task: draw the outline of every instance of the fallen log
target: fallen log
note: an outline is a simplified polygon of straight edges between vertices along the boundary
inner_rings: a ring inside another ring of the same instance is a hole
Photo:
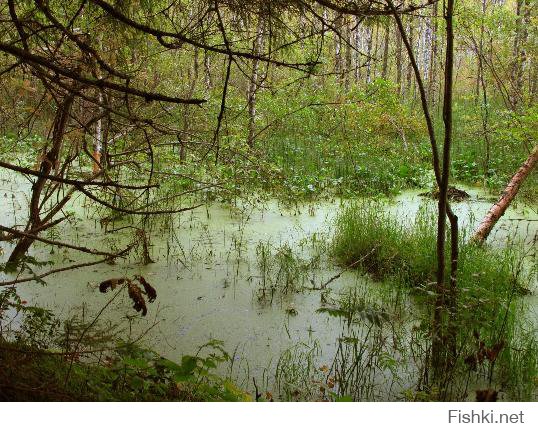
[[[535,167],[538,160],[538,145],[536,145],[527,159],[513,176],[498,200],[490,209],[484,218],[481,222],[471,238],[471,242],[481,244],[486,240],[496,223],[503,215],[508,207],[515,197],[521,185]]]

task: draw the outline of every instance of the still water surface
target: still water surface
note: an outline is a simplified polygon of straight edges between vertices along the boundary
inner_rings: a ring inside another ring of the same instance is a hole
[[[346,202],[336,200],[285,208],[274,201],[253,205],[245,203],[234,206],[216,204],[174,216],[172,229],[154,231],[151,235],[151,257],[156,262],[141,266],[137,257],[117,261],[115,265],[103,264],[49,276],[45,287],[36,283],[21,284],[18,288],[21,297],[29,302],[49,309],[62,318],[83,314],[90,321],[110,299],[112,294],[99,294],[98,284],[105,279],[141,274],[158,290],[157,302],[149,304],[147,317],[135,316],[128,298],[120,296],[103,313],[101,321],[119,324],[135,338],[145,333],[142,344],[173,360],[196,352],[197,348],[212,338],[224,341],[225,348],[234,355],[234,376],[241,382],[270,375],[283,351],[300,343],[311,344],[316,341],[320,347],[319,364],[330,363],[336,349],[336,341],[343,326],[338,320],[316,312],[321,303],[320,290],[311,290],[342,270],[323,259],[319,267],[307,271],[303,281],[305,289],[290,295],[275,296],[272,302],[258,300],[263,281],[256,250],[260,244],[269,244],[272,251],[288,244],[295,255],[307,261],[312,253],[312,239],[322,243],[331,238],[332,222],[338,211]],[[73,222],[64,225],[55,232],[54,239],[102,250],[119,249],[131,240],[123,237],[122,225],[103,227],[97,222],[98,216],[81,196],[74,200],[69,209],[77,215]],[[491,235],[489,242],[496,247],[504,247],[508,239],[522,240],[528,245],[535,245],[538,231],[538,210],[520,205],[508,210]],[[4,177],[0,187],[1,197],[0,224],[9,226],[24,223],[28,199],[28,185],[18,177]],[[471,200],[452,204],[463,226],[474,227],[491,205],[491,198],[482,190],[465,188],[471,195]],[[386,208],[410,224],[420,207],[433,204],[429,199],[418,196],[419,191],[412,190],[386,201]],[[94,258],[76,251],[37,244],[30,253],[39,260],[54,261],[54,266],[65,266],[75,262],[90,261]],[[377,284],[353,272],[347,272],[329,285],[335,294],[352,286],[367,286],[375,294]],[[525,296],[524,301],[537,305],[537,296]],[[14,246],[3,243],[5,258]],[[0,274],[0,280],[9,280],[14,276]],[[47,271],[48,266],[36,272]]]

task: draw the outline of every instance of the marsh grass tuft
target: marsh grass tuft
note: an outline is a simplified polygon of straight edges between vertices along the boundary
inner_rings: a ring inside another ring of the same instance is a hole
[[[296,292],[302,291],[312,278],[315,270],[319,268],[321,259],[320,254],[315,253],[308,259],[302,257],[287,243],[277,246],[273,245],[270,241],[260,241],[256,247],[256,260],[259,271],[260,286],[258,292],[258,300],[263,301],[268,300],[272,301],[275,295],[286,296]]]
[[[399,281],[403,286],[433,295],[432,286],[436,264],[436,217],[431,208],[424,207],[418,212],[413,224],[408,225],[384,210],[381,203],[369,201],[359,201],[343,209],[337,217],[335,233],[331,246],[332,254],[339,264],[347,266],[358,261],[361,268],[375,278],[382,280],[391,279]],[[501,249],[486,248],[463,242],[467,234],[462,229],[458,275],[458,284],[463,298],[476,296],[485,297],[511,294],[514,290],[521,294],[529,291],[529,278],[536,275],[525,274],[523,266],[525,255],[517,245]]]
[[[536,338],[536,325],[526,319],[528,315],[523,295],[530,291],[537,267],[527,262],[536,258],[525,252],[522,246],[513,245],[503,248],[482,247],[465,243],[466,233],[462,232],[460,243],[457,307],[455,315],[450,318],[455,324],[458,352],[453,371],[447,378],[441,393],[447,398],[464,399],[472,385],[498,385],[511,398],[518,400],[532,400],[535,396],[538,361],[538,344]],[[425,208],[418,212],[414,223],[406,224],[395,216],[384,211],[379,204],[363,200],[344,208],[336,219],[336,228],[331,247],[333,257],[342,265],[358,262],[362,270],[377,279],[392,282],[396,289],[408,291],[422,307],[422,321],[426,328],[420,343],[427,347],[431,336],[430,318],[436,294],[434,274],[436,266],[435,241],[435,217],[433,212]],[[468,359],[479,359],[473,362]]]
[[[431,230],[432,215],[427,212],[422,212],[418,215],[412,230],[407,228],[395,218],[390,216],[383,208],[381,203],[370,201],[359,201],[343,209],[336,218],[336,227],[331,249],[333,255],[339,264],[349,266],[356,262],[360,262],[360,267],[377,279],[385,279],[389,277],[398,277],[407,285],[412,286],[428,281],[432,278],[435,267],[435,232]]]

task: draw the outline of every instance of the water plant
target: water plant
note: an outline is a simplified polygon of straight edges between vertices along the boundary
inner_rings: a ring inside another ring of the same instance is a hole
[[[260,282],[260,287],[258,291],[258,299],[263,300],[269,299],[271,302],[277,293],[281,296],[285,296],[301,290],[306,286],[308,274],[309,270],[319,265],[318,256],[314,256],[310,260],[301,258],[292,248],[289,244],[286,243],[276,247],[269,241],[260,241],[256,247],[256,255],[257,265],[260,272],[259,278]]]
[[[521,382],[535,383],[538,354],[536,347],[535,324],[527,320],[522,298],[531,288],[536,277],[535,266],[524,265],[527,259],[535,259],[519,247],[494,249],[464,242],[465,236],[463,232],[460,247],[457,305],[450,318],[457,349],[451,373],[443,378],[442,389],[434,390],[439,397],[464,398],[468,396],[470,381],[474,385],[503,386],[506,393],[532,399],[534,384],[522,387]],[[344,208],[337,219],[332,248],[335,259],[345,265],[356,262],[362,270],[376,278],[392,282],[397,290],[407,290],[423,309],[420,326],[423,330],[418,338],[423,355],[428,359],[431,334],[430,318],[435,302],[436,293],[430,288],[434,282],[433,272],[436,264],[434,246],[434,236],[435,224],[428,210],[419,211],[414,223],[406,224],[395,216],[383,211],[376,203],[363,201]],[[521,380],[512,380],[510,384],[502,376],[506,375],[525,377]],[[427,365],[423,363],[423,370],[428,369]]]

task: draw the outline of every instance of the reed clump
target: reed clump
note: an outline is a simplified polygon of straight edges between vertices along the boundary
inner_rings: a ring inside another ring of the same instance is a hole
[[[467,379],[461,395],[467,393],[469,382],[490,386],[496,384],[511,398],[518,400],[531,400],[535,398],[538,366],[538,345],[536,337],[536,324],[528,318],[528,306],[524,296],[532,289],[536,276],[535,255],[521,246],[511,244],[510,247],[496,248],[471,244],[465,240],[469,237],[463,227],[460,240],[456,306],[450,318],[456,331],[458,351],[454,367],[453,381],[463,382],[461,378],[467,375],[472,376],[472,380]],[[361,201],[344,208],[336,219],[335,232],[331,245],[332,256],[340,265],[356,267],[378,280],[387,281],[397,289],[411,294],[414,302],[420,305],[421,321],[429,324],[436,298],[435,273],[437,264],[436,251],[436,216],[432,208],[422,208],[412,222],[404,221],[383,209],[380,204],[368,201]],[[446,385],[456,388],[454,382]],[[450,256],[448,245],[446,256]],[[424,332],[428,339],[430,332]]]

